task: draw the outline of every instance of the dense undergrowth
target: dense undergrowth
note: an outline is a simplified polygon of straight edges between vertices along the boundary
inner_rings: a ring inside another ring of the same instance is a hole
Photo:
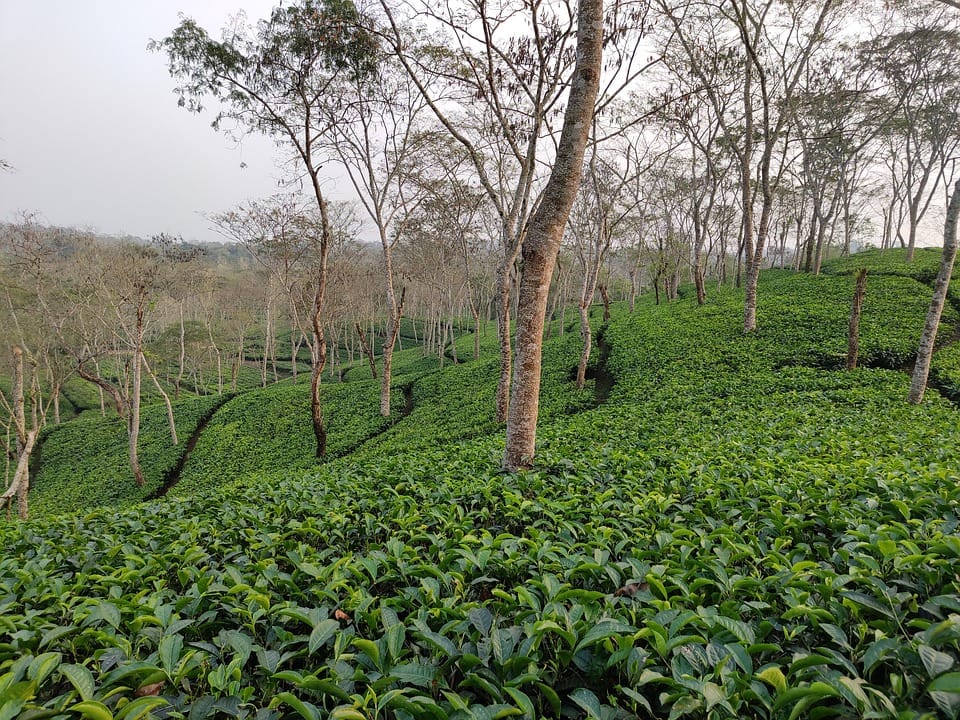
[[[901,274],[871,276],[862,327],[863,370],[840,371],[853,278],[843,274],[814,278],[770,272],[761,283],[760,333],[745,338],[739,331],[741,300],[734,292],[713,293],[704,308],[689,300],[619,312],[602,330],[604,369],[617,381],[607,397],[572,390],[569,373],[578,353],[575,332],[548,343],[537,469],[514,475],[497,470],[503,442],[491,417],[496,361],[484,360],[408,378],[413,407],[338,459],[285,477],[252,474],[226,489],[198,470],[193,493],[119,512],[105,509],[0,529],[0,717],[114,717],[495,718],[499,717],[896,718],[956,717],[960,708],[958,410],[934,392],[921,407],[904,403],[909,377],[893,368],[909,361],[929,298],[929,287]],[[259,408],[236,398],[221,410],[223,429]],[[343,390],[344,409],[364,385]],[[288,458],[278,435],[269,453]]]

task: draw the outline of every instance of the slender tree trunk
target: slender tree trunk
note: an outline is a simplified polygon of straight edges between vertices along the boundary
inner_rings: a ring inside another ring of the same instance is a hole
[[[243,363],[245,350],[245,333],[241,332],[239,337],[236,361],[232,369],[231,382],[231,390],[235,392],[237,390],[239,373]]]
[[[13,406],[13,419],[17,440],[17,452],[18,458],[26,441],[26,425],[23,353],[22,349],[15,345],[11,349],[13,360],[13,371],[14,375],[12,384]]]
[[[23,356],[21,348],[14,346],[12,348],[14,377],[12,386],[13,398],[13,424],[17,439],[17,465],[11,484],[0,497],[0,508],[17,497],[18,517],[22,520],[28,519],[29,463],[37,434],[36,422],[34,428],[28,431],[26,427],[26,415],[25,410]]]
[[[582,343],[581,355],[578,364],[576,379],[576,387],[581,390],[585,385],[585,375],[590,353],[592,348],[592,330],[590,325],[589,312],[589,305],[585,305],[581,302],[578,307],[580,322],[580,332]]]
[[[944,243],[940,268],[936,279],[933,296],[921,338],[908,398],[908,403],[917,404],[922,402],[927,383],[938,327],[948,291],[957,252],[957,225],[960,212],[960,181],[957,181],[947,210],[944,234]]]
[[[909,227],[908,234],[907,251],[905,259],[906,262],[912,262],[914,254],[917,234],[917,229],[919,221],[919,196],[916,201],[911,200],[909,204]]]
[[[377,379],[377,374],[375,358],[361,326],[359,322],[355,322],[355,329],[357,333],[363,354],[367,357],[371,373],[372,379]]]
[[[327,437],[321,400],[321,389],[322,373],[326,364],[328,349],[322,321],[322,313],[326,289],[328,269],[328,257],[331,234],[326,200],[321,193],[317,176],[312,174],[313,184],[321,216],[321,233],[319,249],[319,264],[313,311],[311,320],[316,358],[311,376],[311,417],[316,443],[316,458],[325,457],[327,441]]]
[[[381,377],[381,399],[380,408],[381,416],[386,417],[390,415],[391,398],[390,391],[390,385],[392,377],[392,364],[394,345],[396,341],[403,312],[405,293],[405,288],[402,288],[399,302],[392,301],[388,302],[389,314],[386,335],[382,349],[383,373]]]
[[[267,378],[269,355],[269,339],[271,332],[272,322],[271,301],[268,297],[266,305],[266,322],[264,332],[264,339],[262,349],[261,378],[261,386],[266,388],[267,382]]]
[[[851,370],[856,368],[858,364],[859,344],[859,329],[861,313],[866,290],[867,268],[861,268],[857,275],[855,289],[848,326],[848,349],[846,361],[846,369]]]
[[[171,401],[167,393],[165,392],[144,356],[142,359],[143,365],[157,390],[161,395],[165,404],[171,437],[172,445],[178,445],[178,439],[175,422],[174,414]]]
[[[599,261],[596,265],[589,264],[585,271],[578,308],[580,323],[580,332],[582,343],[581,355],[578,363],[576,379],[576,387],[581,390],[585,385],[585,375],[590,353],[592,349],[592,331],[589,314],[595,293],[597,272],[599,268]]]
[[[753,70],[750,58],[748,54],[744,59],[745,67],[743,98],[745,124],[743,153],[741,159],[741,198],[743,215],[741,226],[741,235],[737,266],[737,287],[740,287],[742,266],[741,257],[746,259],[747,284],[745,296],[744,332],[749,332],[756,328],[756,287],[751,285],[750,278],[752,264],[754,227],[751,161],[753,150],[754,119],[751,93],[752,89]]]
[[[61,422],[60,400],[61,398],[61,385],[58,383],[54,383],[52,390],[52,401],[54,413],[54,423],[58,426]]]
[[[214,339],[212,332],[212,325],[208,323],[207,327],[209,340],[216,357],[217,366],[218,388],[218,396],[222,396],[223,392],[223,376],[221,352],[218,347]]]
[[[458,364],[459,360],[457,355],[456,338],[454,332],[454,328],[452,320],[448,320],[447,325],[447,333],[451,347],[451,357],[454,364]]]
[[[497,422],[504,422],[508,419],[510,398],[510,389],[513,355],[511,343],[511,301],[512,269],[516,256],[505,258],[497,268],[496,279],[497,314],[500,368],[496,397],[496,414],[495,418]]]
[[[380,236],[383,255],[383,266],[387,299],[387,323],[386,332],[381,352],[382,360],[382,370],[380,396],[380,410],[381,416],[386,417],[390,416],[391,402],[392,361],[403,310],[405,287],[402,291],[398,302],[395,291],[394,281],[392,249],[386,234],[386,229],[381,223],[380,230]]]
[[[145,293],[142,288],[138,298],[134,353],[132,364],[132,383],[130,399],[130,413],[128,421],[129,456],[131,468],[136,484],[141,487],[145,485],[145,479],[140,464],[138,454],[138,443],[140,428],[141,387],[142,371],[144,327],[144,315],[146,300]]]
[[[179,303],[179,334],[178,339],[179,343],[178,352],[178,373],[174,385],[174,395],[176,399],[179,399],[180,390],[185,370],[185,357],[186,353],[185,346],[184,300],[182,298]]]
[[[603,304],[604,311],[603,312],[603,322],[605,323],[610,321],[611,317],[611,302],[607,286],[604,284],[599,284],[598,289],[600,293]]]
[[[516,366],[511,391],[503,466],[508,471],[531,465],[534,456],[540,391],[543,329],[550,284],[564,227],[579,186],[585,150],[594,113],[594,107],[599,86],[603,43],[603,0],[578,0],[577,57],[555,162],[538,208],[531,221],[522,250],[524,270],[519,289]]]
[[[480,317],[479,308],[473,307],[471,309],[474,323],[473,354],[474,360],[478,360],[480,356],[480,334],[481,330],[480,323]]]
[[[290,339],[291,347],[291,373],[292,381],[295,385],[298,373],[297,364],[297,356],[299,352],[300,344],[299,340],[295,340],[293,330],[291,327],[291,335]]]

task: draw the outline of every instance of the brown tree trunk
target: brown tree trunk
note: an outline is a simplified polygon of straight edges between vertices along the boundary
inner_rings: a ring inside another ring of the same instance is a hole
[[[498,336],[499,346],[500,368],[496,397],[496,413],[495,418],[497,422],[506,422],[509,414],[510,390],[513,354],[511,344],[511,271],[515,257],[507,259],[497,268],[496,281]]]
[[[361,326],[359,322],[355,322],[355,327],[361,346],[363,354],[367,357],[370,368],[372,379],[377,379],[377,374],[375,358]]]
[[[694,271],[694,278],[697,301],[698,305],[705,305],[706,295],[703,260],[702,252],[698,251],[695,256]]]
[[[522,251],[524,271],[520,283],[517,323],[516,362],[510,400],[503,467],[511,471],[531,465],[534,456],[539,402],[543,329],[550,284],[564,227],[579,186],[585,150],[593,117],[601,70],[603,35],[603,0],[578,0],[577,58],[555,162],[538,208],[530,223]]]
[[[207,325],[209,339],[213,350],[215,354],[217,363],[218,391],[218,396],[222,396],[224,383],[223,378],[222,358],[221,353],[214,339],[212,332],[212,324]]]
[[[611,303],[607,286],[604,284],[599,284],[598,289],[600,293],[604,308],[603,317],[603,322],[608,322],[611,318],[611,312],[610,307]]]
[[[105,407],[103,395],[104,392],[109,395],[114,402],[115,409],[121,418],[126,419],[127,415],[127,404],[117,388],[100,377],[99,373],[95,375],[88,372],[80,361],[77,366],[77,373],[81,378],[90,382],[97,386],[101,394],[101,412],[105,415]]]
[[[316,355],[311,377],[311,417],[316,443],[316,458],[325,457],[327,441],[327,437],[321,400],[321,385],[322,375],[327,359],[327,344],[322,322],[322,313],[326,290],[329,244],[331,235],[326,201],[320,192],[317,178],[313,175],[313,182],[321,218],[321,230],[318,273],[311,324],[314,337],[314,344]]]
[[[846,361],[846,369],[851,370],[856,368],[858,363],[859,343],[859,327],[863,301],[865,296],[867,269],[863,268],[857,273],[855,289],[848,326],[848,349]]]
[[[944,243],[940,268],[936,279],[933,296],[921,338],[908,398],[908,403],[917,404],[922,402],[928,378],[938,327],[948,291],[957,252],[957,225],[960,212],[960,181],[957,181],[947,210],[944,234]]]

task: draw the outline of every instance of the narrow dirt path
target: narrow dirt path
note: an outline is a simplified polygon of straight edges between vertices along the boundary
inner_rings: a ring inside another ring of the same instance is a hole
[[[185,464],[196,445],[202,433],[218,410],[236,394],[229,393],[222,396],[219,402],[214,405],[202,416],[188,439],[180,456],[175,466],[166,473],[160,488],[156,491],[147,496],[146,500],[154,500],[164,497],[180,480]]]

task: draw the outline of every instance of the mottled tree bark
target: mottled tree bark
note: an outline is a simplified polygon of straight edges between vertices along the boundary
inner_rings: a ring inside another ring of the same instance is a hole
[[[523,269],[519,290],[515,365],[507,426],[504,469],[515,470],[530,465],[534,457],[539,400],[543,330],[549,289],[564,227],[579,185],[585,150],[593,117],[601,70],[603,34],[603,0],[579,0],[578,7],[577,57],[555,162],[538,208],[530,223],[527,235],[522,247]]]
[[[944,243],[940,269],[935,282],[934,292],[921,338],[908,398],[908,402],[915,404],[922,402],[927,383],[936,337],[952,274],[957,251],[957,225],[960,212],[960,181],[957,181],[947,211],[944,233]]]

